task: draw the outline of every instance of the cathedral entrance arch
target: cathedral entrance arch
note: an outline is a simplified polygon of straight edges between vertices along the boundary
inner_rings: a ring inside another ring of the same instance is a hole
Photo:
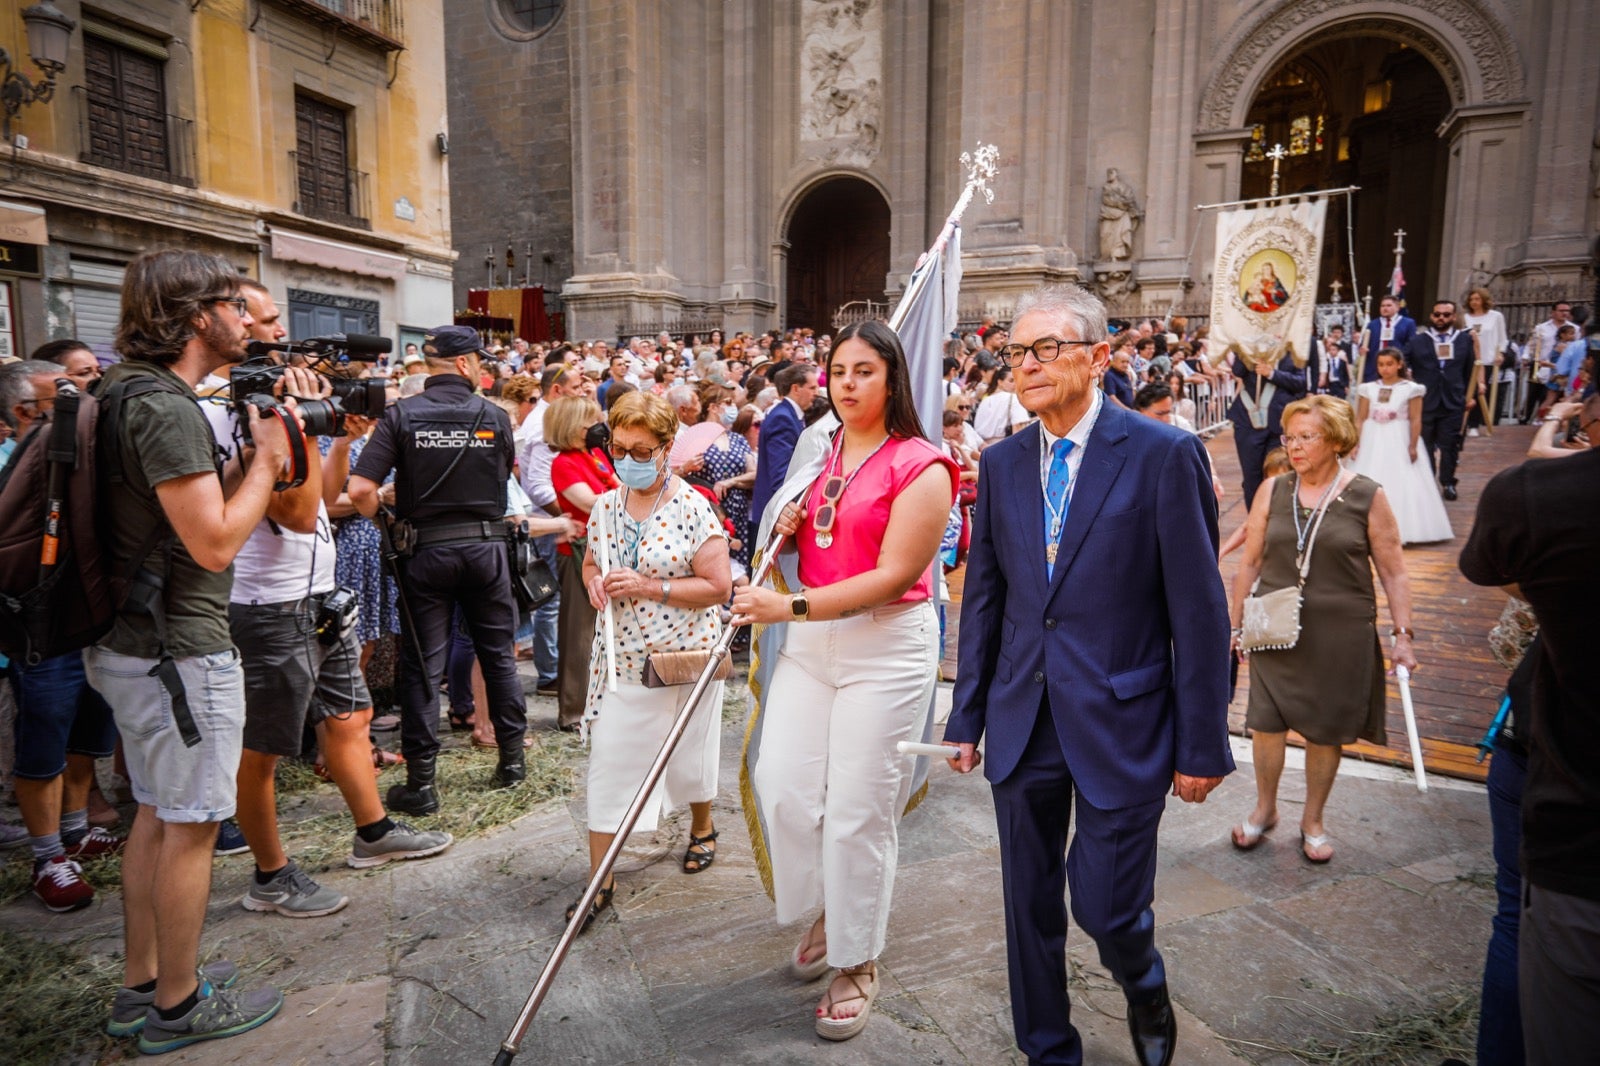
[[[798,200],[787,225],[786,304],[781,322],[784,327],[810,327],[818,333],[831,333],[834,312],[845,303],[861,300],[884,301],[890,261],[891,209],[879,190],[863,178],[836,175],[813,186]]]
[[[1267,196],[1273,164],[1268,154],[1275,144],[1283,147],[1280,188],[1284,193],[1358,185],[1353,201],[1342,196],[1330,202],[1320,275],[1324,291],[1317,294],[1320,301],[1331,299],[1331,282],[1338,281],[1344,299],[1352,295],[1351,258],[1361,297],[1370,287],[1375,299],[1385,290],[1392,269],[1397,231],[1404,231],[1406,290],[1411,315],[1420,318],[1419,308],[1441,292],[1439,270],[1449,160],[1447,146],[1437,133],[1452,104],[1446,82],[1432,62],[1414,48],[1385,38],[1318,35],[1271,72],[1253,98],[1245,124],[1250,133],[1240,173],[1239,198]]]

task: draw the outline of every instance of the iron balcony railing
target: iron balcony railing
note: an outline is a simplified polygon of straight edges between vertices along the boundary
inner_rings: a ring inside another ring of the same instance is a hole
[[[289,166],[296,192],[293,211],[320,220],[370,230],[370,178],[367,173],[351,169],[335,168],[317,164],[310,160],[303,159],[297,151],[289,151]]]
[[[74,86],[72,91],[78,116],[80,161],[136,175],[193,187],[197,185],[194,121],[183,116],[146,111],[119,100],[90,93],[85,86]]]
[[[281,6],[300,13],[314,20],[334,27],[385,51],[404,49],[403,0],[273,0]]]

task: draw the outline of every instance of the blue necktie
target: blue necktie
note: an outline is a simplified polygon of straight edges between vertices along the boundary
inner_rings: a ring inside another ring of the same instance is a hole
[[[1046,480],[1045,519],[1045,548],[1047,564],[1047,577],[1053,578],[1053,572],[1059,540],[1059,534],[1065,523],[1069,503],[1068,490],[1071,483],[1067,459],[1074,445],[1070,439],[1060,438],[1053,444],[1051,461]],[[1060,520],[1058,524],[1052,521],[1057,515]]]

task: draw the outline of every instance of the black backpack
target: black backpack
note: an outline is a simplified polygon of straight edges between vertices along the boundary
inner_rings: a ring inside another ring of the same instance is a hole
[[[0,476],[0,652],[27,666],[87,647],[108,633],[117,610],[134,607],[150,615],[159,635],[165,634],[161,590],[174,535],[163,517],[131,559],[118,563],[111,552],[110,516],[102,512],[106,484],[122,480],[121,406],[126,400],[154,392],[179,393],[174,386],[152,375],[133,375],[110,384],[102,397],[81,393],[64,378],[60,379],[53,412],[42,417],[19,442]],[[159,548],[163,556],[159,571],[144,565]]]

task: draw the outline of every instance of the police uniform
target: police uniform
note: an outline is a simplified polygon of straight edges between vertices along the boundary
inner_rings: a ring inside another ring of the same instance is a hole
[[[514,656],[516,617],[506,540],[507,486],[514,460],[513,428],[506,412],[475,393],[476,382],[454,373],[430,375],[421,394],[402,400],[385,410],[353,473],[381,484],[395,470],[395,514],[414,529],[414,550],[399,568],[404,605],[400,650],[401,747],[407,761],[408,784],[391,788],[388,806],[409,813],[429,813],[439,806],[432,786],[438,749],[439,688],[446,665],[454,610],[459,605],[482,665],[490,715],[501,754],[495,783],[508,786],[522,780],[526,703]],[[480,351],[478,333],[467,327],[445,326],[428,333],[423,350],[429,357],[447,359]]]

